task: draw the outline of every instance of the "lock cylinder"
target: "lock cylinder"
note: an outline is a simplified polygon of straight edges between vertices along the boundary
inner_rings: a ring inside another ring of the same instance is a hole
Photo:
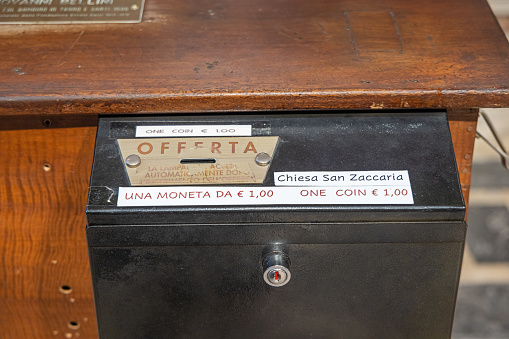
[[[288,256],[282,252],[271,252],[264,258],[263,263],[263,271],[264,269],[263,277],[265,282],[269,285],[275,287],[280,287],[285,285],[289,282],[291,278],[290,265],[290,260]]]

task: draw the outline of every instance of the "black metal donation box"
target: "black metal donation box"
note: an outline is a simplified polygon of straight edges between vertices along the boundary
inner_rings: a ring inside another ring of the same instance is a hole
[[[466,229],[465,210],[446,114],[439,111],[382,111],[376,114],[359,112],[260,113],[256,115],[158,116],[100,118],[87,209],[87,236],[100,338],[450,338]]]

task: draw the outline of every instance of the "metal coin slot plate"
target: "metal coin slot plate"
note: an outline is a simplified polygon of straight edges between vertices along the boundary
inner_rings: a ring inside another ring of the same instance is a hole
[[[134,186],[204,185],[211,184],[262,184],[270,166],[261,164],[255,160],[258,154],[265,153],[272,159],[279,137],[275,136],[260,136],[258,137],[213,137],[191,138],[173,138],[117,139],[122,159],[132,187]],[[127,159],[136,155],[141,160],[133,166]],[[125,165],[127,160],[130,166]]]

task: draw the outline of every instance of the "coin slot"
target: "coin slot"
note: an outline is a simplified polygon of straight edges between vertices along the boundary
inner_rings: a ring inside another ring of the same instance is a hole
[[[187,159],[181,159],[180,162],[182,164],[212,164],[216,163],[216,159],[212,158],[191,158]]]

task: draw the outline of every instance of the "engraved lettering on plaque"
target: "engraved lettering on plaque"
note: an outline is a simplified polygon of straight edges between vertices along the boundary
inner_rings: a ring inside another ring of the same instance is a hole
[[[123,161],[132,186],[190,185],[223,184],[262,184],[265,178],[278,141],[277,137],[223,137],[183,138],[117,139],[120,148]],[[268,161],[262,165],[256,159],[262,153]]]
[[[141,21],[144,4],[144,0],[0,0],[0,24],[38,24],[61,23],[135,23]]]

